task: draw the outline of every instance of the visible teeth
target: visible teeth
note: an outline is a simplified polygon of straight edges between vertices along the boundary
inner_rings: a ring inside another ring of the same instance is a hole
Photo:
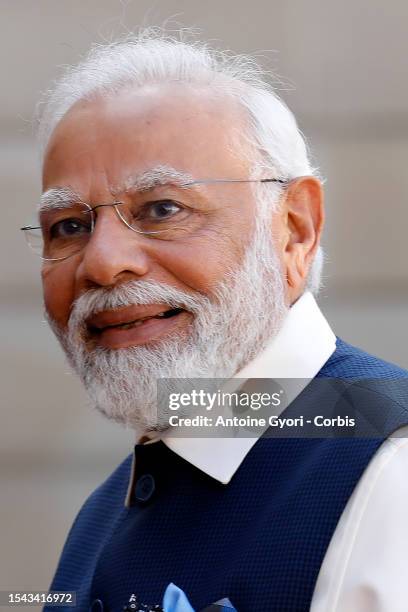
[[[126,323],[119,326],[117,327],[121,327],[123,329],[128,329],[134,327],[139,326],[147,319],[143,319],[133,322]]]
[[[117,326],[123,329],[126,329],[139,326],[143,324],[146,321],[152,318],[164,317],[165,313],[163,312],[153,317],[147,317],[131,322],[121,324]]]

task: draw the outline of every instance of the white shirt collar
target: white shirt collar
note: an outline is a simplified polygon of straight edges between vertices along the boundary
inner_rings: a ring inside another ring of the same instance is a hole
[[[313,379],[336,349],[336,338],[328,323],[310,292],[305,292],[290,308],[278,333],[262,353],[236,374],[234,378],[245,379],[251,378],[302,379],[296,390],[299,395],[309,380]],[[225,438],[215,437],[203,438],[171,437],[171,428],[154,441],[161,439],[164,444],[178,455],[208,475],[224,484],[229,482],[258,438]],[[128,506],[133,487],[134,473],[134,461],[126,501]]]

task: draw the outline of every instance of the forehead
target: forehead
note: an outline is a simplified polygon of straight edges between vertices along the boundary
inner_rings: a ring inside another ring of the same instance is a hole
[[[77,102],[58,124],[51,137],[45,154],[43,172],[43,190],[58,186],[68,186],[88,197],[120,188],[129,177],[160,165],[172,167],[195,178],[246,178],[249,172],[248,145],[244,144],[242,136],[245,126],[244,112],[234,100],[228,98],[218,99],[206,91],[180,84],[172,84],[164,86],[146,86],[137,90],[126,91],[109,98],[99,97],[93,100]]]

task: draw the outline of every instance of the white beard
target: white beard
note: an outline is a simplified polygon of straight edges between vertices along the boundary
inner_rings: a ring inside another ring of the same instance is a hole
[[[271,241],[269,225],[258,216],[252,241],[245,253],[243,262],[236,270],[230,271],[209,297],[197,293],[186,293],[163,284],[140,280],[124,283],[112,289],[93,289],[80,296],[74,304],[66,331],[61,330],[49,316],[48,319],[62,346],[72,367],[84,384],[92,405],[108,418],[136,430],[139,435],[152,431],[162,431],[168,428],[168,413],[157,410],[157,378],[230,378],[262,351],[277,332],[287,311],[282,270]],[[104,310],[138,304],[167,303],[171,307],[182,307],[194,315],[191,331],[188,337],[177,334],[170,335],[153,346],[146,345],[120,349],[88,348],[85,320],[91,315]]]

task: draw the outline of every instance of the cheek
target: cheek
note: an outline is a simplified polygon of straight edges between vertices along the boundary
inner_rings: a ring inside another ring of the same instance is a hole
[[[240,240],[236,241],[232,236],[224,232],[213,231],[189,241],[167,244],[156,260],[172,277],[183,285],[179,288],[187,287],[192,290],[201,292],[205,294],[210,293],[212,288],[221,281],[225,279],[225,275],[232,269],[236,269],[242,259],[245,249],[245,244]]]
[[[42,279],[44,302],[47,311],[49,315],[60,327],[65,328],[68,322],[71,305],[74,299],[74,273],[68,261],[55,264],[44,264],[42,271]]]

